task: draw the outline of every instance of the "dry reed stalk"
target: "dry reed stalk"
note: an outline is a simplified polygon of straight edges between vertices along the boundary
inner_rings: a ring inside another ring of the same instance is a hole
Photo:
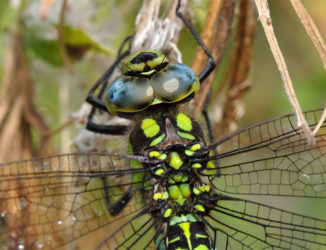
[[[256,6],[259,14],[259,18],[263,27],[266,36],[271,50],[274,58],[276,62],[282,78],[284,84],[284,88],[287,95],[289,101],[295,113],[298,120],[298,127],[302,128],[306,136],[309,145],[310,144],[314,143],[314,136],[305,118],[296,95],[293,86],[291,78],[287,68],[287,66],[280,48],[278,44],[277,39],[274,33],[272,22],[268,5],[267,0],[255,0]]]

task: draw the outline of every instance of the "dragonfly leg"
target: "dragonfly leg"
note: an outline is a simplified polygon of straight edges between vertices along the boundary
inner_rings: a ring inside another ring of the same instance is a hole
[[[97,81],[91,89],[88,94],[86,101],[93,106],[90,114],[88,118],[86,128],[91,131],[104,134],[119,135],[124,135],[127,131],[127,127],[119,125],[105,125],[97,124],[93,122],[93,117],[97,109],[108,112],[105,103],[102,99],[102,97],[107,87],[109,79],[113,73],[116,68],[124,58],[130,54],[131,47],[131,43],[133,38],[133,35],[127,37],[122,43],[119,49],[117,57],[113,63],[106,71]],[[127,43],[129,43],[128,47],[124,52],[123,49]],[[99,88],[99,93],[95,96],[94,94]]]
[[[178,4],[176,10],[176,14],[184,23],[192,34],[194,38],[198,43],[201,47],[207,56],[208,58],[208,60],[205,67],[204,68],[198,76],[200,83],[202,83],[209,75],[214,69],[216,66],[216,64],[213,57],[211,53],[204,43],[201,39],[199,35],[194,28],[188,19],[180,12],[181,0],[178,0]]]
[[[96,107],[94,106],[93,106],[90,114],[87,120],[87,122],[86,129],[90,130],[90,131],[102,134],[117,135],[123,135],[127,133],[128,129],[128,127],[123,125],[108,125],[98,124],[93,122],[93,117],[96,111]]]
[[[111,201],[107,183],[108,178],[103,177],[102,180],[104,188],[105,200],[106,207],[111,215],[114,216],[119,214],[127,205],[131,199],[132,197],[132,192],[129,190],[123,194],[123,196],[117,201],[113,203]]]
[[[192,34],[194,38],[203,50],[207,56],[208,60],[203,70],[199,73],[198,77],[201,84],[204,81],[214,69],[216,66],[216,64],[213,57],[211,53],[204,43],[195,29],[187,18],[180,12],[181,0],[178,0],[178,4],[176,9],[176,13],[178,16],[184,23]],[[203,109],[202,112],[203,115],[207,124],[207,127],[210,141],[212,142],[214,141],[214,137],[213,132],[211,126],[210,120],[208,116],[207,108],[207,104],[209,99],[209,96],[208,96]]]

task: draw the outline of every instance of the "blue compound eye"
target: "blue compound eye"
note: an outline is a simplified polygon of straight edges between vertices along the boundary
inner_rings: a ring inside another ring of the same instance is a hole
[[[110,86],[107,92],[107,97],[106,101],[107,107],[110,113],[115,114],[118,112],[136,112],[145,109],[153,103],[154,97],[153,89],[151,85],[150,80],[142,78],[138,78],[128,77],[123,76],[116,79]]]
[[[169,63],[168,59],[163,53],[149,50],[136,53],[124,62],[122,71],[123,75],[112,82],[107,93],[106,106],[110,113],[115,114],[118,112],[123,113],[127,113],[138,112],[144,110],[150,106],[166,103],[174,103],[182,100],[194,93],[198,92],[200,85],[198,78],[191,68],[181,63]]]
[[[199,81],[197,77],[191,68],[183,64],[177,63],[170,63],[167,68],[158,73],[153,77],[152,82],[153,90],[154,88],[155,97],[163,102],[170,103],[176,102],[181,100],[188,96],[194,92],[198,92],[200,85]]]

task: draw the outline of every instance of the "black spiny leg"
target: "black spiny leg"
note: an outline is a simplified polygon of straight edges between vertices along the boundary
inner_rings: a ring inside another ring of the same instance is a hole
[[[110,67],[106,71],[97,81],[91,89],[88,94],[86,101],[93,106],[87,122],[86,128],[91,131],[104,134],[118,135],[122,135],[126,133],[128,128],[123,125],[105,125],[97,124],[93,122],[93,117],[97,109],[108,112],[105,103],[102,99],[103,94],[107,87],[110,78],[116,67],[120,64],[121,60],[130,54],[131,47],[131,43],[133,36],[128,36],[122,43],[119,49],[118,55],[116,59]],[[122,51],[127,42],[129,42],[128,49],[122,53]],[[101,88],[97,96],[94,96],[94,92],[99,88]]]
[[[206,108],[205,107],[202,111],[203,116],[205,120],[207,126],[208,134],[210,142],[211,143],[213,143],[215,138],[213,132],[211,125],[210,119]]]
[[[198,43],[204,51],[205,53],[208,57],[208,61],[205,67],[202,71],[198,76],[200,83],[202,83],[209,75],[214,69],[216,66],[214,59],[209,50],[206,46],[201,39],[199,35],[194,28],[188,19],[179,11],[181,4],[181,0],[178,0],[178,4],[176,9],[176,13],[178,17],[182,20],[192,34],[194,38]]]
[[[216,66],[214,59],[209,50],[206,46],[201,39],[199,35],[194,28],[187,18],[179,11],[181,4],[181,0],[178,0],[178,4],[176,9],[176,13],[178,16],[184,23],[192,34],[194,38],[198,43],[204,51],[207,56],[208,56],[208,60],[206,65],[203,70],[199,73],[198,77],[201,84],[204,80],[205,80],[214,69]],[[214,137],[209,117],[208,118],[207,105],[208,102],[209,96],[205,103],[202,113],[204,117],[207,124],[207,128],[209,133],[210,141],[212,142],[214,141]]]
[[[109,194],[107,182],[108,178],[103,177],[102,180],[104,188],[105,201],[106,207],[109,212],[112,216],[118,215],[127,205],[131,199],[132,198],[132,194],[129,190],[123,194],[123,195],[119,200],[114,203],[113,204],[110,200],[110,194]]]

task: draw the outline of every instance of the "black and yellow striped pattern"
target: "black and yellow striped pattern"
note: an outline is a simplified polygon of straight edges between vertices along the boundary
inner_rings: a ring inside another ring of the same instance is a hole
[[[155,187],[156,192],[150,197],[146,197],[146,200],[153,200],[157,207],[164,203],[161,209],[162,219],[166,226],[166,232],[162,232],[162,238],[160,242],[156,241],[159,249],[194,249],[201,250],[212,249],[211,244],[211,240],[207,232],[206,226],[201,218],[209,213],[209,205],[210,201],[203,199],[203,195],[212,196],[212,206],[216,201],[210,187],[199,178],[199,173],[207,171],[211,168],[212,162],[193,162],[193,159],[197,159],[201,157],[207,157],[209,152],[206,148],[203,133],[199,124],[183,113],[175,114],[164,114],[158,118],[150,117],[144,119],[136,125],[130,136],[130,142],[135,154],[144,154],[149,156],[149,158],[156,159],[160,162],[154,173],[157,183]],[[210,170],[212,174],[216,174],[216,171]]]

